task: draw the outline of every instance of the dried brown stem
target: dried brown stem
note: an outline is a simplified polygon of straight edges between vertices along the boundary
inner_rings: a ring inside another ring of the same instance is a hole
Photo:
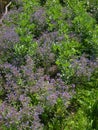
[[[9,2],[5,7],[5,11],[3,15],[0,20],[0,24],[2,24],[3,19],[4,19],[8,12],[8,8],[11,4],[13,2]]]

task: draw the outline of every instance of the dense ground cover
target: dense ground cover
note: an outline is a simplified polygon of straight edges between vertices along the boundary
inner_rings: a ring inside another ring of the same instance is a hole
[[[22,0],[20,1],[16,0],[12,0],[11,9],[6,17],[3,21],[3,24],[0,28],[0,121],[1,129],[6,130],[98,130],[98,16],[98,4],[97,0],[93,1],[89,0],[52,0],[54,1],[46,0]]]

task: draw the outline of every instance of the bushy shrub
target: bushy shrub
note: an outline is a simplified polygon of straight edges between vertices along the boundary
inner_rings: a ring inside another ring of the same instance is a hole
[[[0,88],[2,88],[2,92],[1,97],[2,101],[0,106],[1,116],[0,118],[8,128],[9,127],[13,126],[18,128],[16,129],[30,129],[30,128],[34,129],[41,128],[44,124],[46,127],[50,127],[49,124],[50,124],[56,120],[61,121],[61,122],[58,122],[61,124],[64,117],[65,114],[66,116],[66,108],[68,107],[69,101],[74,93],[74,88],[72,88],[71,84],[70,86],[66,86],[64,82],[62,81],[60,77],[55,78],[57,79],[51,79],[48,75],[44,76],[41,70],[37,73],[33,73],[33,67],[34,65],[32,59],[29,57],[27,57],[27,63],[24,67],[22,65],[20,69],[7,63],[2,66],[3,65],[0,66],[1,80],[2,80],[1,85],[4,85]],[[46,124],[46,116],[47,116],[49,121]],[[62,115],[58,112],[58,111],[62,111]],[[53,113],[50,118],[51,111]],[[59,116],[61,116],[60,118],[59,120]],[[55,125],[54,123],[53,128]],[[50,109],[51,106],[51,110]]]
[[[94,18],[86,11],[87,7],[86,5],[85,5],[87,1],[82,1],[72,0],[74,1],[68,0],[70,1],[66,1],[66,6],[67,6],[69,11],[69,15],[68,15],[70,20],[71,26],[69,28],[71,32],[71,33],[75,34],[74,37],[76,36],[81,44],[82,46],[81,45],[81,50],[80,50],[83,54],[84,52],[90,56],[88,57],[93,57],[95,58],[97,54],[98,48],[98,44],[96,42],[96,37],[94,41],[93,36],[97,37],[96,36],[97,34],[96,23],[97,23],[95,19],[96,18]],[[87,2],[91,5],[89,1]],[[70,32],[69,33],[70,35]]]

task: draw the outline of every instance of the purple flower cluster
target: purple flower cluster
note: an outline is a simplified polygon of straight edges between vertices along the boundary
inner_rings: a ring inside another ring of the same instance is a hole
[[[35,74],[34,71],[34,63],[31,57],[27,56],[26,59],[26,65],[22,66],[19,68],[8,63],[6,63],[2,65],[0,65],[0,74],[2,82],[0,82],[0,88],[1,86],[3,92],[1,96],[2,96],[2,102],[0,105],[0,120],[5,123],[6,126],[9,127],[13,126],[17,127],[18,130],[29,129],[35,129],[33,130],[39,129],[43,129],[44,125],[41,120],[40,116],[44,111],[45,108],[55,107],[56,104],[58,99],[61,99],[64,105],[65,109],[68,107],[68,102],[71,98],[74,93],[74,89],[72,89],[72,86],[66,86],[65,84],[60,77],[60,74],[56,74],[58,75],[54,79],[47,75],[44,75],[43,70],[42,68],[38,69]]]
[[[87,56],[83,54],[79,59],[77,59],[73,60],[72,66],[75,72],[74,76],[75,76],[76,79],[79,79],[83,82],[84,81],[83,78],[87,81],[90,81],[90,79],[95,70],[98,66],[98,62],[97,59],[94,61],[91,60],[87,58]],[[78,83],[80,82],[78,81],[77,81]]]
[[[59,34],[59,33],[55,31],[56,32],[46,32],[42,33],[42,35],[37,39],[34,40],[38,43],[38,47],[37,49],[35,62],[37,66],[37,67],[41,67],[40,66],[44,68],[45,74],[50,73],[48,73],[51,67],[55,65],[56,56],[55,55],[52,48],[54,43],[58,43],[57,44],[63,40],[64,40],[64,37],[60,35]]]
[[[15,23],[11,22],[13,21],[17,21],[16,20],[14,20],[18,18],[14,18],[18,16],[17,15],[19,11],[17,10],[12,10],[14,11],[9,11],[7,15],[6,14],[5,18],[3,22],[3,24],[4,25],[0,26],[0,60],[5,61],[10,58],[10,60],[12,56],[13,58],[13,47],[18,41],[19,43],[19,37],[15,30],[16,30],[16,26]],[[14,17],[12,19],[13,14],[16,16]]]

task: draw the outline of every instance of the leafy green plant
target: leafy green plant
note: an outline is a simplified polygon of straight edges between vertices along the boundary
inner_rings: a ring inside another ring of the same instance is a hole
[[[70,78],[72,75],[73,77],[74,71],[72,68],[71,64],[73,60],[74,59],[71,59],[77,55],[79,55],[79,48],[80,46],[78,42],[73,40],[71,41],[72,40],[68,40],[65,42],[61,42],[63,43],[56,45],[55,43],[53,46],[54,51],[59,53],[58,54],[58,55],[56,63],[59,67],[62,73],[62,76],[65,80],[66,83]]]
[[[34,54],[37,47],[37,43],[32,41],[33,37],[33,33],[35,29],[35,25],[32,23],[30,23],[31,14],[32,14],[34,10],[32,10],[32,6],[34,6],[33,4],[33,0],[31,3],[31,1],[27,2],[27,0],[24,0],[23,3],[23,12],[20,13],[19,17],[19,21],[18,26],[16,30],[16,32],[17,32],[19,36],[19,41],[20,39],[19,43],[17,43],[14,47],[15,55],[18,56],[18,55],[20,56],[24,56],[28,54],[28,55],[32,55]],[[36,4],[36,2],[34,2],[35,6]]]
[[[69,118],[68,119],[65,124],[66,124],[65,129],[63,130],[70,130],[68,129],[77,130],[89,130],[90,126],[90,123],[86,116],[85,112],[81,109],[80,108],[76,114],[75,113],[71,114]]]
[[[47,11],[46,9],[47,14],[48,18],[47,16],[47,21],[48,29],[49,31],[58,30],[59,29],[59,25],[57,24],[62,20],[63,16],[62,18],[62,12],[61,11],[62,7],[59,2],[59,0],[58,0],[51,2],[52,1],[49,2],[48,0],[45,6],[47,7]]]

